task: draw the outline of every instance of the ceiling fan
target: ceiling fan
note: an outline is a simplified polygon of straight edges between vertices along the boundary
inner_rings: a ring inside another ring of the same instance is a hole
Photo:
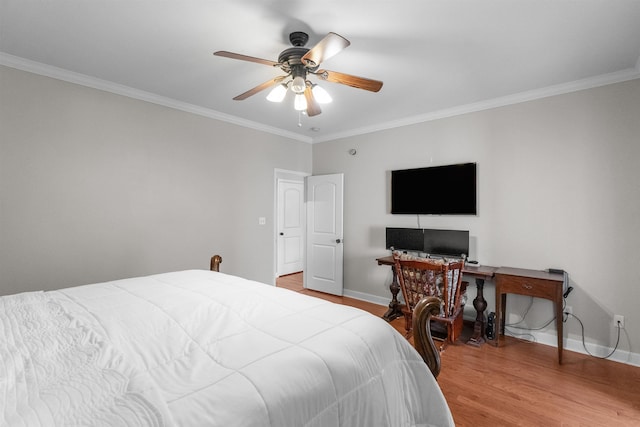
[[[213,55],[257,63],[280,68],[286,75],[273,78],[233,98],[235,100],[243,100],[270,87],[276,86],[266,99],[276,102],[282,101],[289,88],[296,94],[295,101],[295,108],[301,111],[306,110],[308,116],[314,116],[320,114],[321,110],[318,104],[324,101],[330,102],[331,98],[325,90],[308,80],[308,75],[314,75],[320,79],[325,81],[347,85],[356,88],[377,92],[381,89],[384,82],[318,68],[322,62],[332,57],[350,45],[349,41],[336,33],[330,32],[323,39],[310,49],[304,47],[310,37],[306,33],[299,31],[290,33],[289,39],[293,47],[288,48],[281,52],[277,62],[226,51],[216,51]]]

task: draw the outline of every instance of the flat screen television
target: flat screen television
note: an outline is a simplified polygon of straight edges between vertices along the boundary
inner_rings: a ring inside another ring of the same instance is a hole
[[[467,215],[477,215],[476,178],[476,163],[459,164],[400,170],[391,171],[391,214]]]

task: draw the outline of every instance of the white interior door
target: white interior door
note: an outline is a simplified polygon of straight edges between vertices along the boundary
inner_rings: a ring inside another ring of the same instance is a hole
[[[302,271],[304,266],[304,239],[305,235],[304,230],[305,219],[304,200],[304,182],[300,181],[293,181],[282,179],[278,179],[277,184],[278,193],[277,200],[278,216],[277,243],[277,275],[279,276]]]
[[[332,174],[307,177],[307,238],[306,265],[304,279],[305,287],[316,290],[336,295],[343,295],[343,174]]]

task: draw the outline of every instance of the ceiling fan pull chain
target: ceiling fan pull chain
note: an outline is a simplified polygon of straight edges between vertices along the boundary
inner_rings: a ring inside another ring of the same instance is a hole
[[[298,111],[298,127],[302,127],[301,119],[302,113],[302,111]]]

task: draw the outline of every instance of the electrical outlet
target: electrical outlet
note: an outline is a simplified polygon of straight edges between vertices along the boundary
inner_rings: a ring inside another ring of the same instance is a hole
[[[624,316],[620,315],[614,315],[613,321],[614,325],[614,327],[617,327],[619,325],[621,329],[624,329]]]
[[[564,312],[569,314],[573,314],[573,310],[572,306],[566,306],[564,310]]]

